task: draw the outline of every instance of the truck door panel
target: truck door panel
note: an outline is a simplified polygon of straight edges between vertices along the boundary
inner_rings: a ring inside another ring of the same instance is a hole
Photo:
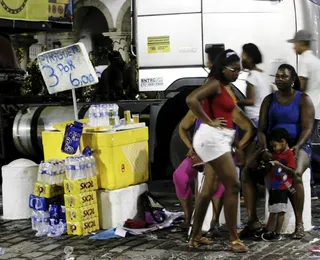
[[[144,15],[148,15],[171,14],[175,14],[188,13],[201,12],[201,0],[160,0],[162,1],[154,0],[137,0],[137,8],[138,16]]]
[[[199,66],[203,65],[202,55],[203,51],[202,47],[201,14],[193,13],[191,14],[181,14],[146,16],[138,17],[138,26],[137,51],[139,62],[139,67],[164,67]]]
[[[204,44],[217,42],[224,43],[227,50],[229,48],[234,49],[240,56],[243,44],[251,42],[257,45],[262,53],[264,61],[261,67],[273,76],[280,63],[286,62],[296,67],[296,56],[293,50],[292,44],[286,42],[295,34],[295,14],[293,0],[285,0],[280,2],[248,0],[226,0],[222,1],[216,0],[203,0],[203,7],[204,12],[203,19],[203,30]]]

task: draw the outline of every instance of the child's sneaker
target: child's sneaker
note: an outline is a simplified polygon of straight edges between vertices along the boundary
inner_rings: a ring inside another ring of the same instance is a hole
[[[262,234],[261,238],[265,241],[278,241],[282,239],[281,235],[273,231],[269,231],[269,232]]]
[[[261,237],[263,234],[268,232],[268,230],[264,227],[256,231],[254,235],[256,239],[257,238],[261,238]]]

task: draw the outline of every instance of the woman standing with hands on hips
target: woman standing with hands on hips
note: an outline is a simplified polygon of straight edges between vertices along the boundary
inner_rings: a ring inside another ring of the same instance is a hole
[[[237,232],[237,218],[238,194],[240,190],[240,184],[231,153],[231,146],[234,140],[235,130],[233,130],[233,122],[246,132],[235,148],[241,150],[246,147],[255,135],[254,126],[248,117],[236,106],[234,101],[226,89],[225,86],[232,82],[236,81],[240,72],[240,58],[234,51],[229,49],[219,54],[216,59],[207,81],[203,86],[193,91],[187,98],[187,103],[190,109],[202,122],[193,139],[193,144],[195,151],[203,161],[209,164],[218,175],[225,187],[225,198],[224,205],[226,222],[229,232],[231,250],[235,252],[248,252],[248,247],[239,240]],[[189,245],[191,247],[197,247],[202,244],[207,245],[213,242],[205,237],[201,237],[201,230],[210,199],[215,191],[210,180],[213,177],[206,174],[203,186],[201,191],[197,198],[195,211],[193,228]]]

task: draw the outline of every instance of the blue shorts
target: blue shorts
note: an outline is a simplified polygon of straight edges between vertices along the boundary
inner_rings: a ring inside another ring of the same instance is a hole
[[[312,152],[312,148],[310,143],[305,143],[302,147],[301,149],[306,152],[310,160],[311,160]]]

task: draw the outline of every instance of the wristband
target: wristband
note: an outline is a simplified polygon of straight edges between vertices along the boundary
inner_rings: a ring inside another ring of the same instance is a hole
[[[265,152],[269,152],[269,150],[267,149],[263,149],[261,153],[261,155]]]

